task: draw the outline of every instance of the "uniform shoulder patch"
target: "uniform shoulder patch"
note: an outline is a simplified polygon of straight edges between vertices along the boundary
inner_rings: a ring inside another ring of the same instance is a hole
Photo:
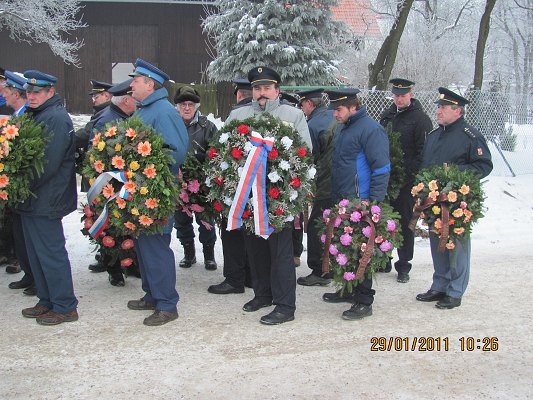
[[[470,130],[469,127],[464,127],[463,131],[465,131],[463,132],[472,138],[475,139],[476,137],[475,133]]]

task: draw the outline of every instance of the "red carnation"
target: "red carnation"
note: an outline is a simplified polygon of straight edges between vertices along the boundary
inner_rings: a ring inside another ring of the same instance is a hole
[[[303,148],[299,148],[297,151],[298,156],[301,158],[305,157],[307,153],[306,149],[302,147]]]
[[[94,222],[92,218],[88,218],[86,219],[85,219],[84,223],[84,227],[85,229],[89,229],[93,226]]]
[[[248,218],[251,214],[252,213],[248,210],[244,210],[243,215],[242,213],[242,218]]]
[[[128,267],[132,265],[133,263],[133,259],[131,258],[125,258],[127,259],[122,259],[120,262],[121,267]]]
[[[283,209],[279,207],[277,209],[276,207],[275,213],[277,216],[281,216],[283,213]]]
[[[215,183],[219,185],[220,186],[222,186],[224,183],[224,179],[219,176],[218,175],[215,179]]]
[[[247,135],[249,132],[249,127],[246,125],[242,124],[237,128],[237,132],[242,135]]]
[[[272,150],[268,152],[268,159],[273,160],[275,160],[278,156],[279,153],[278,153],[277,149],[273,148]]]
[[[296,188],[300,187],[301,183],[300,179],[298,177],[294,177],[296,178],[291,179],[290,185],[294,188]]]
[[[102,242],[105,247],[109,247],[109,248],[114,246],[115,244],[115,240],[110,236],[104,236],[102,240]]]
[[[207,154],[209,159],[214,159],[217,155],[217,153],[216,148],[212,148],[208,150]]]
[[[216,200],[213,202],[213,206],[214,208],[217,212],[221,212],[223,210],[223,206],[221,204],[218,200]]]
[[[277,199],[279,197],[280,193],[279,189],[275,187],[271,187],[268,192],[269,196],[274,199]]]
[[[124,250],[128,250],[134,247],[134,243],[132,239],[127,239],[122,242],[121,247]]]
[[[237,148],[232,148],[231,154],[233,158],[237,159],[238,160],[242,158],[243,152],[243,151]]]

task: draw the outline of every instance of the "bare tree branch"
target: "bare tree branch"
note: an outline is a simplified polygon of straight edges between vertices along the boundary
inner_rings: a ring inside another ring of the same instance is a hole
[[[443,36],[449,31],[453,29],[457,26],[462,15],[465,10],[471,2],[471,0],[468,0],[461,8],[453,24],[449,26],[444,28],[443,32],[436,36],[436,40],[440,39]]]

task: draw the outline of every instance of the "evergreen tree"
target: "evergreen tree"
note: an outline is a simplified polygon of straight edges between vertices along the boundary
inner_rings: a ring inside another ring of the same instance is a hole
[[[337,72],[335,57],[340,36],[345,32],[344,23],[334,20],[330,8],[337,4],[337,0],[267,0],[263,1],[229,0],[220,0],[217,4],[219,8],[218,12],[207,16],[203,22],[204,31],[213,39],[217,56],[210,64],[207,70],[209,77],[216,81],[226,81],[245,76],[250,69],[259,65],[265,65],[275,69],[280,74],[284,85],[303,85],[307,84],[320,85],[332,83]]]

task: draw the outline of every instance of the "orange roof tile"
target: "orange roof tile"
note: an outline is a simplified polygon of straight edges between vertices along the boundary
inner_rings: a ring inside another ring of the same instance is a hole
[[[336,19],[345,22],[354,35],[377,39],[382,37],[382,35],[378,23],[378,17],[371,7],[370,0],[338,0],[338,6],[332,7],[332,11]]]

